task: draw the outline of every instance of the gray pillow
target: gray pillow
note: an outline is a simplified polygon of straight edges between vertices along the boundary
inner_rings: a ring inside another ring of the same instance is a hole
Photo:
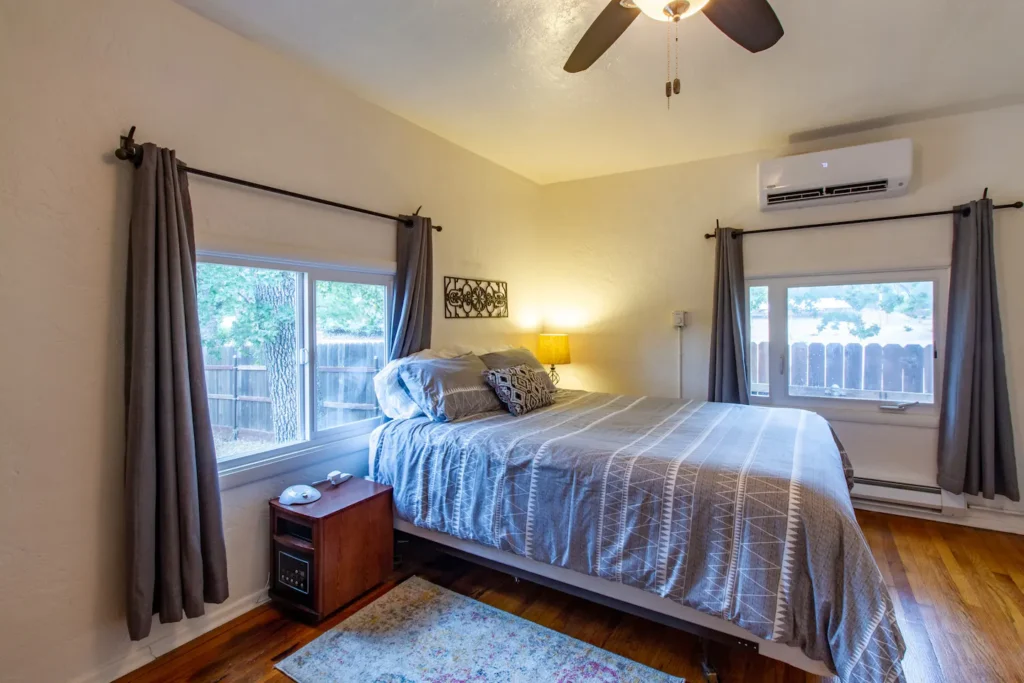
[[[552,394],[542,384],[534,369],[525,364],[514,367],[490,370],[487,374],[487,379],[490,385],[494,387],[497,396],[514,416],[520,416],[539,408],[553,404]]]
[[[483,412],[499,410],[503,407],[494,391],[488,384],[486,378],[487,368],[478,356],[468,354],[457,358],[412,360],[399,367],[399,379],[418,406],[434,421],[447,422]]]
[[[489,370],[502,369],[523,365],[527,366],[533,371],[537,379],[549,392],[554,393],[557,389],[544,367],[530,350],[524,348],[519,348],[485,354],[479,357]]]

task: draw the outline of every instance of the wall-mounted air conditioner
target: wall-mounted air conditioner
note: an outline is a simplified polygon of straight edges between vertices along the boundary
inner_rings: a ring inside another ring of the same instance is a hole
[[[787,157],[760,162],[758,168],[759,197],[761,211],[827,205],[903,195],[909,190],[913,165],[913,147],[910,138]]]

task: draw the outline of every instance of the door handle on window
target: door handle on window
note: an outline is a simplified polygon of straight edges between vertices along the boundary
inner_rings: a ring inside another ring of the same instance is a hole
[[[780,375],[784,376],[786,369],[786,353],[781,353],[780,356]]]

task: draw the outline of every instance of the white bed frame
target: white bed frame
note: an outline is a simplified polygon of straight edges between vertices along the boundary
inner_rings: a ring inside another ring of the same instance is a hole
[[[762,655],[791,665],[811,673],[827,677],[834,676],[823,663],[810,659],[797,648],[765,640],[736,625],[721,618],[709,615],[637,588],[540,562],[438,532],[420,528],[395,516],[394,529],[446,547],[447,552],[512,575],[670,626],[710,640],[754,651]]]

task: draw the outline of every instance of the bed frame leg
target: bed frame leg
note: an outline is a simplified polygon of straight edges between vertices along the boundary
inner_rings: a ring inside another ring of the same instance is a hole
[[[702,638],[701,643],[702,656],[701,661],[701,667],[706,683],[720,683],[720,679],[716,669],[711,661],[710,644],[709,640]]]

